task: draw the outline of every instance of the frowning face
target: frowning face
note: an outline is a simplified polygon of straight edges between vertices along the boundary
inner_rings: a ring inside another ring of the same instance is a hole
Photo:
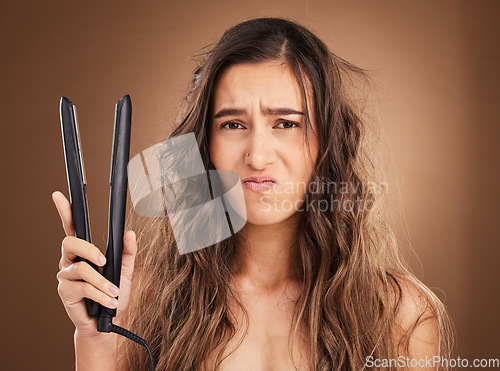
[[[278,61],[271,61],[254,64],[239,64],[229,67],[219,75],[215,84],[211,109],[210,136],[209,142],[211,159],[217,170],[231,170],[238,174],[242,182],[247,212],[247,222],[258,225],[273,224],[287,219],[301,209],[305,198],[305,191],[311,178],[314,163],[318,154],[318,144],[314,135],[308,135],[308,144],[305,135],[305,102],[300,84],[291,69],[286,65]],[[310,117],[313,130],[315,131],[314,117]],[[312,113],[310,98],[308,109]]]

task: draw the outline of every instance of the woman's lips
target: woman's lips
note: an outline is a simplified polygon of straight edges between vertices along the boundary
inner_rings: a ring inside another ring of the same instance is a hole
[[[246,188],[255,191],[261,191],[268,190],[276,186],[278,183],[275,178],[265,176],[257,177],[251,176],[253,177],[247,177],[242,180],[242,185]]]

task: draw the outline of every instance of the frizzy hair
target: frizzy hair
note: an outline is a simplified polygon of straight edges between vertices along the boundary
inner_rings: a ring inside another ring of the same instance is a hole
[[[211,113],[211,99],[217,76],[228,66],[277,60],[290,67],[298,79],[306,102],[310,101],[313,112],[306,112],[306,137],[313,134],[318,138],[319,151],[312,177],[328,184],[351,184],[350,192],[307,192],[306,202],[316,206],[321,199],[335,200],[337,204],[350,206],[321,210],[310,208],[302,210],[301,228],[297,232],[297,242],[300,259],[301,294],[296,301],[291,330],[290,353],[294,361],[293,345],[299,341],[300,326],[306,327],[305,344],[309,370],[364,370],[367,355],[377,359],[391,359],[407,353],[412,331],[424,321],[437,317],[440,331],[440,356],[450,356],[452,324],[441,301],[411,274],[400,257],[394,236],[377,207],[379,194],[369,184],[379,184],[371,174],[373,165],[362,146],[366,127],[360,108],[348,89],[354,79],[368,80],[368,72],[351,64],[329,51],[328,47],[311,32],[295,22],[277,18],[259,18],[243,22],[227,30],[216,44],[197,55],[198,63],[191,86],[185,97],[182,114],[170,137],[194,132],[206,170],[215,169],[209,154],[209,128]],[[217,366],[223,361],[229,338],[233,338],[239,325],[228,304],[233,299],[245,313],[230,285],[237,242],[237,235],[201,250],[182,255],[177,250],[173,233],[167,218],[142,218],[131,210],[126,227],[136,231],[139,248],[129,304],[122,325],[146,339],[158,361],[157,370],[200,370],[212,350],[219,349],[215,362]],[[409,328],[401,328],[397,321],[406,286],[420,293],[422,313]],[[128,370],[148,370],[149,359],[145,351],[126,339],[119,342],[119,357]],[[312,130],[310,118],[315,118],[316,130]]]

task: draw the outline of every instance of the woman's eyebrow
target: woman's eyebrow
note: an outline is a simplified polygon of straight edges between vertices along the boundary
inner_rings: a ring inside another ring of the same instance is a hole
[[[244,109],[232,108],[224,108],[226,109],[222,109],[215,114],[213,118],[215,119],[228,116],[233,116],[246,115],[247,113],[248,112]]]
[[[264,113],[267,115],[279,116],[280,115],[304,115],[304,113],[293,108],[283,107],[278,108],[265,108]],[[229,116],[247,115],[247,110],[240,108],[224,108],[217,112],[213,117],[213,119]]]
[[[304,113],[295,109],[291,108],[283,107],[285,108],[266,108],[265,110],[265,114],[270,115],[278,116],[281,115],[304,115]]]

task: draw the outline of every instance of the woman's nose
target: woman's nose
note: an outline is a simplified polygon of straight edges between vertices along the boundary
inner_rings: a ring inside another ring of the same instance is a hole
[[[257,170],[265,169],[274,163],[276,156],[275,144],[273,141],[272,135],[263,131],[256,131],[250,136],[246,151],[244,154],[244,162]]]

